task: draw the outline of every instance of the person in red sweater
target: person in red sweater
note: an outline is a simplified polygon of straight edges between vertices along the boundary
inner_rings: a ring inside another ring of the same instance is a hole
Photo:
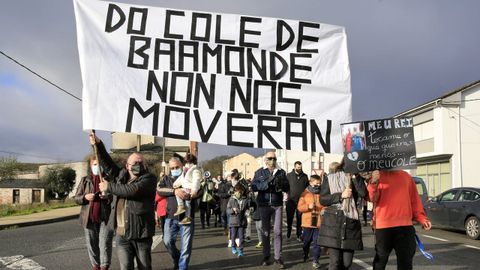
[[[167,205],[167,201],[166,197],[160,196],[157,191],[155,199],[156,209],[156,225],[162,229],[162,233],[164,233],[164,229],[167,212],[167,208],[166,210]],[[163,181],[163,177],[162,180],[160,181]]]
[[[430,230],[431,224],[425,213],[414,182],[409,174],[402,170],[380,171],[377,170],[373,172],[368,186],[369,198],[375,205],[373,221],[372,226],[374,227],[376,240],[375,249],[376,253],[373,263],[373,270],[385,269],[390,254],[393,248],[397,256],[397,269],[405,270],[412,269],[412,262],[416,249],[415,231],[412,220],[419,222],[425,230]]]

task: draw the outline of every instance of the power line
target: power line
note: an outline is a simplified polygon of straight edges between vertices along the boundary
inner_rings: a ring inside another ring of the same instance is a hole
[[[0,153],[3,153],[13,155],[27,156],[31,157],[44,158],[57,161],[62,161],[65,159],[61,159],[55,158],[39,155],[33,154],[29,154],[14,152],[10,151],[0,150]]]
[[[3,51],[0,50],[0,54],[1,54],[23,68],[37,76],[48,83],[52,85],[61,91],[65,93],[78,100],[78,101],[82,101],[82,99],[78,97],[66,90],[44,77],[39,74],[21,63],[3,52]]]

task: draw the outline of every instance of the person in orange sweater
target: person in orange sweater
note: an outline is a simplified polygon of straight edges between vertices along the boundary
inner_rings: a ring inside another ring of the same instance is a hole
[[[377,170],[373,172],[368,186],[369,198],[375,205],[373,221],[372,225],[374,226],[376,240],[375,249],[376,253],[373,263],[373,269],[378,270],[385,269],[390,254],[393,248],[397,256],[397,269],[406,270],[413,268],[412,262],[416,249],[415,230],[413,226],[412,220],[418,221],[426,231],[431,229],[431,224],[425,213],[414,182],[409,174],[402,170],[380,171]]]
[[[320,217],[320,213],[323,207],[320,203],[320,193],[321,177],[317,175],[312,175],[309,181],[309,185],[303,192],[300,197],[297,208],[302,215],[303,241],[304,262],[308,260],[310,247],[311,243],[313,242],[312,252],[313,254],[313,269],[319,269],[320,267],[319,260],[321,249],[317,242],[321,222]]]

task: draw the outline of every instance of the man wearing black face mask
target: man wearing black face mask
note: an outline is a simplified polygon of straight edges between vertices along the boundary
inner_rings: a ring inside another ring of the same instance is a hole
[[[90,143],[97,146],[100,163],[105,170],[106,177],[110,182],[104,181],[99,184],[100,191],[108,193],[113,195],[112,205],[112,209],[108,223],[108,227],[116,231],[117,256],[119,260],[120,268],[127,270],[134,269],[134,260],[136,260],[138,269],[152,269],[151,264],[151,248],[153,237],[155,233],[155,212],[154,207],[155,201],[156,181],[156,177],[148,172],[142,155],[134,153],[128,157],[126,166],[123,168],[118,167],[113,161],[107,152],[103,144],[94,134],[90,134]]]
[[[302,218],[302,214],[297,208],[298,202],[300,197],[302,193],[309,184],[308,176],[302,171],[302,164],[299,160],[294,163],[294,168],[291,172],[287,174],[287,178],[290,186],[290,190],[288,194],[288,198],[286,204],[287,226],[287,238],[291,238],[291,234],[294,216],[296,216],[296,235],[299,242],[301,241],[302,230],[301,223]]]

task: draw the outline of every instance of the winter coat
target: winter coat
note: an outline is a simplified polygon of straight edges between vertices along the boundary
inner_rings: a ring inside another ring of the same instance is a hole
[[[327,207],[341,202],[341,193],[337,193],[331,194],[328,179],[325,177],[321,185],[320,202],[325,207],[319,232],[317,243],[321,246],[329,247],[346,250],[362,250],[363,246],[361,226],[360,220],[352,219],[345,216],[343,211],[329,207]],[[357,178],[352,180],[352,197],[357,204],[358,198],[364,198],[367,194],[367,190],[364,181]]]
[[[221,211],[222,213],[226,211],[228,202],[230,197],[231,197],[231,190],[232,186],[231,183],[225,180],[222,180],[219,184],[217,194],[220,199],[220,205]]]
[[[82,227],[86,228],[89,221],[90,209],[90,205],[91,205],[89,201],[85,199],[85,195],[90,193],[94,193],[93,181],[90,176],[82,178],[79,184],[74,198],[76,203],[81,206],[79,218],[79,222]],[[110,194],[109,199],[101,200],[101,207],[100,218],[102,222],[108,222],[110,213],[110,209],[111,205],[110,204],[112,197]]]
[[[155,201],[156,211],[156,216],[158,217],[162,217],[166,216],[166,207],[167,201],[166,197],[161,196],[156,193]]]
[[[324,207],[320,203],[320,194],[315,194],[305,189],[301,196],[300,196],[297,208],[302,214],[302,227],[307,228],[319,228],[321,223],[320,213]],[[312,226],[312,215],[317,215],[317,221],[315,226]],[[313,203],[315,208],[311,209],[310,210],[308,206]]]
[[[158,195],[165,197],[167,200],[166,208],[167,214],[167,218],[177,220],[181,216],[175,216],[174,214],[177,210],[177,202],[176,197],[174,192],[173,183],[175,182],[175,178],[171,176],[165,176],[159,182],[157,187],[157,191]],[[191,218],[194,219],[194,215],[195,213],[194,209],[196,209],[197,203],[197,199],[193,199],[191,202]],[[200,189],[196,196],[201,197],[203,193],[203,189]]]
[[[106,150],[103,143],[98,143],[98,152],[100,160],[100,164],[104,167],[109,176],[113,180],[109,181],[108,187],[106,192],[112,194],[113,198],[111,206],[111,211],[108,223],[109,229],[115,230],[117,227],[117,203],[119,198],[125,199],[125,233],[124,238],[128,240],[133,240],[151,237],[155,234],[155,204],[156,176],[149,173],[144,174],[129,183],[130,177],[126,168],[121,169],[115,164]]]
[[[227,206],[227,214],[229,217],[228,219],[230,228],[231,227],[247,227],[247,219],[245,215],[245,212],[249,209],[251,205],[251,201],[245,196],[243,196],[239,199],[234,196],[232,196],[229,200]],[[233,213],[233,208],[237,208],[237,213]]]
[[[258,191],[257,198],[257,202],[259,207],[264,206],[283,206],[283,192],[289,192],[289,185],[288,181],[286,177],[285,171],[279,168],[274,170],[273,175],[266,166],[265,168],[261,168],[256,171],[252,183],[252,191]]]
[[[309,180],[307,175],[304,173],[296,174],[295,170],[292,170],[291,172],[287,174],[287,178],[289,183],[290,189],[288,193],[288,200],[292,200],[296,203],[298,203],[300,197],[309,184]]]

